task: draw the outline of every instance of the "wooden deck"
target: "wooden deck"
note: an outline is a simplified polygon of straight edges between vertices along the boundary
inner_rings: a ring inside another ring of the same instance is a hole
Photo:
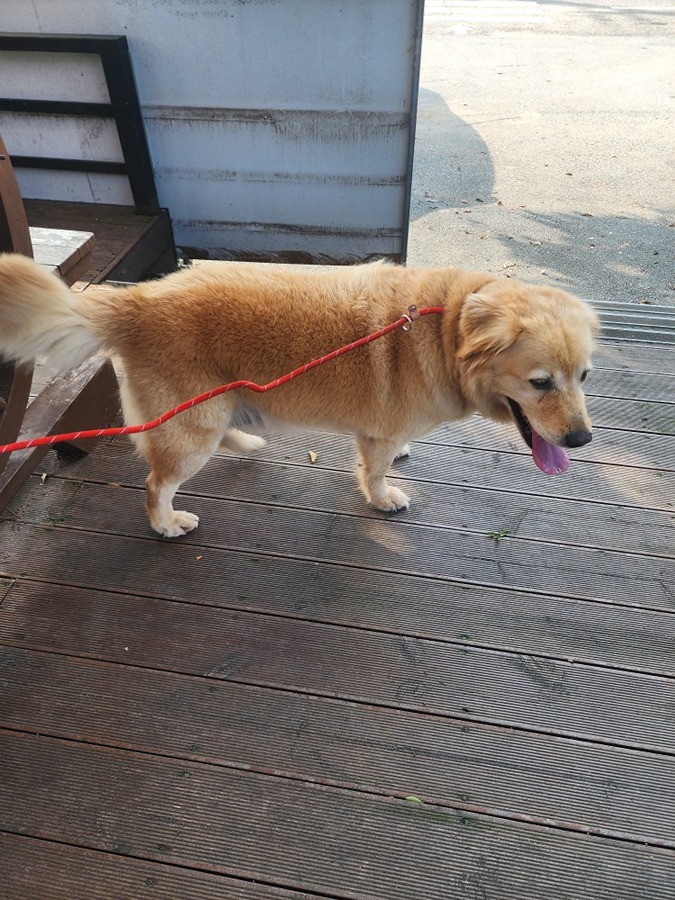
[[[3,898],[270,898],[459,898],[463,900],[665,900],[675,895],[675,350],[664,345],[604,344],[588,389],[596,429],[593,444],[577,452],[568,475],[550,480],[537,471],[513,431],[476,420],[443,429],[413,447],[414,456],[397,467],[416,503],[405,516],[389,518],[366,509],[353,481],[349,441],[300,433],[276,438],[258,460],[219,458],[188,484],[185,504],[203,517],[199,531],[177,542],[155,538],[145,520],[141,488],[146,473],[125,442],[106,443],[90,457],[68,464],[51,453],[0,520],[0,881]]]

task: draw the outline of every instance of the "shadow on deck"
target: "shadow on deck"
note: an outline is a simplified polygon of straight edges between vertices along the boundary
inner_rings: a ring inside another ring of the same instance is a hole
[[[0,877],[5,898],[307,898],[594,898],[675,898],[675,583],[673,566],[675,501],[675,352],[666,346],[604,344],[588,392],[597,435],[562,478],[548,479],[536,470],[512,431],[477,420],[438,430],[397,468],[415,504],[404,517],[387,518],[366,508],[354,483],[348,440],[298,433],[275,438],[256,461],[220,457],[188,484],[184,503],[202,517],[200,530],[179,541],[158,540],[149,530],[143,511],[144,468],[124,442],[108,443],[76,463],[51,454],[0,519]]]

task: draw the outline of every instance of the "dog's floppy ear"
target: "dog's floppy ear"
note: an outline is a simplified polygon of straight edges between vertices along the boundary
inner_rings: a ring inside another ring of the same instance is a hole
[[[462,359],[467,359],[473,356],[486,353],[494,354],[504,351],[514,343],[522,332],[522,326],[509,307],[505,306],[502,298],[488,294],[470,293],[465,299],[459,319],[460,342],[457,355]]]

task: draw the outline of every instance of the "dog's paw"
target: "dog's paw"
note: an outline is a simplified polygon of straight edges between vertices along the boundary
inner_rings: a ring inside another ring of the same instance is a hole
[[[247,454],[254,454],[260,452],[266,447],[267,443],[266,439],[258,435],[245,435],[246,440],[241,442],[241,452]]]
[[[231,452],[244,455],[252,455],[260,451],[266,446],[267,442],[262,436],[250,434],[233,428],[227,431],[221,440],[220,445],[222,448]]]
[[[397,488],[392,486],[388,486],[386,491],[382,495],[371,497],[371,505],[384,512],[399,512],[408,509],[410,505],[410,499],[404,492]]]
[[[409,458],[411,454],[410,444],[405,444],[398,452],[394,458],[394,461],[398,461],[400,460]]]
[[[175,511],[172,519],[167,523],[156,526],[155,529],[160,535],[171,538],[183,536],[189,532],[197,528],[199,523],[199,516],[186,511]]]

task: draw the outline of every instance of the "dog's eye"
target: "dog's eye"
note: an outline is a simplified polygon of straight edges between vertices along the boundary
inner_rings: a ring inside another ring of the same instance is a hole
[[[542,391],[549,391],[552,389],[553,385],[552,379],[548,378],[542,378],[538,379],[537,378],[533,379],[530,379],[529,382],[536,390]]]
[[[584,370],[581,375],[580,380],[583,384],[585,382],[589,373],[589,370]]]

